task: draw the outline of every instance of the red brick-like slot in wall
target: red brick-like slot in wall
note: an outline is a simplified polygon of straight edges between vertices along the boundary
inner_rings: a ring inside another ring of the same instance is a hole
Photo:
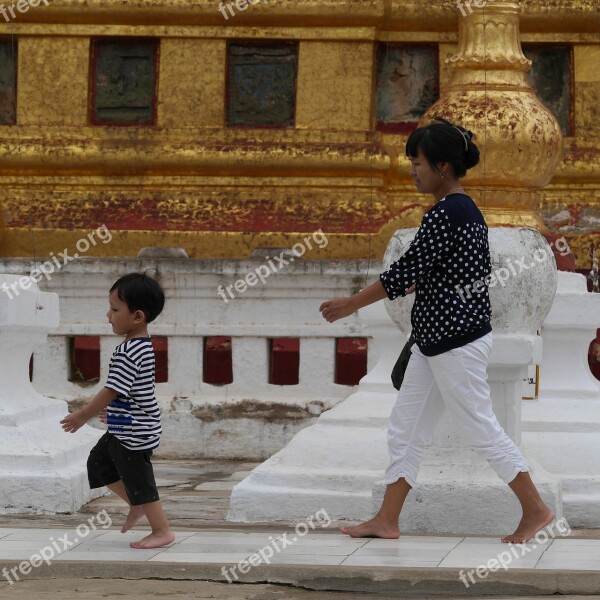
[[[596,336],[594,340],[590,343],[588,354],[588,362],[592,373],[596,379],[600,380],[600,328],[596,332]]]
[[[231,337],[219,336],[215,336],[205,338],[204,346],[203,371],[203,382],[214,385],[225,385],[233,382],[232,355]]]
[[[367,372],[367,364],[368,342],[367,338],[338,338],[336,345],[336,356],[335,383],[343,385],[353,386],[358,384],[360,380]]]
[[[156,376],[155,383],[164,383],[168,382],[168,337],[153,337],[151,338],[155,354],[155,372]]]
[[[300,349],[300,340],[297,338],[278,338],[270,340],[270,364],[269,383],[277,385],[297,385],[299,381]]]
[[[100,377],[100,340],[99,336],[78,336],[70,338],[69,342],[70,352],[69,351],[70,358],[69,381],[77,382],[81,383],[98,381]]]

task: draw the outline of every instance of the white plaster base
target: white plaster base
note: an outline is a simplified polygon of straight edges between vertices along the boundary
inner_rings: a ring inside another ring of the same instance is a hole
[[[395,398],[395,393],[370,395],[368,399],[372,404],[370,415],[362,417],[366,398],[362,392],[358,392],[339,405],[321,416],[316,424],[299,432],[286,447],[257,468],[233,489],[228,519],[235,522],[288,521],[299,521],[324,508],[332,519],[362,519],[371,513],[371,489],[375,481],[382,477],[387,462],[386,429],[385,424]]]
[[[352,394],[344,401],[321,415],[315,424],[301,431],[283,449],[252,471],[248,477],[233,488],[228,520],[239,522],[298,522],[324,508],[332,519],[363,519],[371,513],[371,488],[376,481],[382,478],[388,460],[386,439],[387,421],[397,394],[391,385],[390,372],[404,342],[395,328],[391,327],[382,303],[361,310],[361,316],[367,319],[370,333],[375,337],[379,359],[376,366],[361,380],[358,392]]]
[[[529,456],[535,456],[540,463],[552,469],[561,480],[563,491],[563,512],[571,527],[600,528],[600,473],[598,467],[598,456],[594,449],[600,448],[600,433],[583,433],[579,434],[567,433],[523,433],[523,440]]]
[[[39,292],[35,284],[28,290],[21,290],[19,296],[11,299],[5,293],[0,295],[0,514],[73,512],[93,498],[101,495],[102,491],[91,492],[87,481],[86,462],[89,451],[102,433],[86,425],[74,434],[67,434],[61,429],[60,420],[69,413],[66,402],[46,397],[36,392],[29,381],[28,364],[33,351],[45,345],[47,332],[58,324],[58,300],[57,295]],[[0,283],[16,283],[19,277],[0,274]]]
[[[588,293],[586,279],[580,274],[559,272],[558,286],[551,310],[542,328],[543,353],[540,371],[540,395],[538,400],[522,402],[522,441],[528,455],[561,479],[562,485],[564,515],[572,527],[600,527],[600,382],[593,377],[588,364],[588,348],[600,323],[600,294]]]
[[[580,400],[566,401],[562,399],[542,399],[535,401],[526,401],[523,407],[523,446],[531,457],[562,480],[564,516],[572,527],[600,527],[600,474],[598,454],[600,447],[600,401]]]
[[[56,413],[54,418],[41,421],[35,421],[18,427],[0,426],[2,443],[0,449],[0,514],[37,514],[72,513],[91,500],[107,493],[107,488],[93,491],[89,488],[86,466],[87,455],[99,437],[99,432],[86,425],[75,434],[66,434],[58,423],[67,413],[66,404],[61,402],[64,408]]]
[[[454,534],[504,535],[513,532],[521,517],[520,504],[508,486],[498,478],[494,471],[472,451],[453,452],[453,463],[449,462],[448,454],[429,447],[424,457],[424,462],[419,474],[417,485],[409,494],[402,509],[399,525],[402,532],[411,533],[432,532]],[[558,519],[562,518],[562,503],[559,479],[529,460],[532,477],[543,499],[553,511]],[[381,505],[386,487],[382,480],[374,485],[372,510],[374,515]]]

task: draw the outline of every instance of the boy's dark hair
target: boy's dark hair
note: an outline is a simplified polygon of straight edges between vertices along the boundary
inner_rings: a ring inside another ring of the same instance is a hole
[[[410,158],[417,158],[419,147],[432,167],[440,162],[447,162],[451,164],[457,178],[465,176],[467,170],[479,164],[480,151],[472,141],[473,133],[440,117],[437,117],[433,120],[438,121],[417,129],[409,136],[406,146],[406,156]]]
[[[116,290],[119,299],[126,303],[130,311],[133,312],[140,309],[144,314],[146,319],[146,323],[150,323],[158,317],[164,308],[165,300],[164,292],[156,280],[143,273],[131,273],[123,276],[115,282],[111,288],[109,294]]]

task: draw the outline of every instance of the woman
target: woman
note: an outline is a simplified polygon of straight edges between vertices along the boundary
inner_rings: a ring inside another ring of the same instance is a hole
[[[411,317],[415,342],[401,389],[389,420],[388,441],[390,460],[385,479],[387,487],[382,506],[373,519],[352,528],[342,528],[342,532],[354,537],[399,538],[398,520],[405,498],[415,483],[423,452],[445,407],[454,413],[458,427],[471,446],[478,450],[517,496],[522,507],[522,518],[515,532],[503,538],[503,542],[524,543],[555,518],[543,502],[529,475],[527,466],[519,449],[503,430],[493,412],[487,377],[487,367],[492,343],[491,310],[487,285],[491,271],[487,226],[480,211],[461,186],[459,179],[479,163],[479,151],[472,140],[472,133],[439,117],[432,124],[414,131],[407,141],[406,153],[412,164],[411,172],[417,191],[434,195],[436,203],[424,216],[420,227],[407,252],[379,277],[378,281],[353,296],[333,299],[323,303],[319,309],[328,323],[346,317],[363,307],[387,297],[391,300],[417,291]],[[477,281],[476,293],[469,293]]]

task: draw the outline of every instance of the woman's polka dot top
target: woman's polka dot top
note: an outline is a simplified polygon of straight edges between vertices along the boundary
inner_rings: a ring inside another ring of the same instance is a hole
[[[464,194],[451,194],[439,202],[424,214],[421,225],[407,252],[386,271],[380,275],[380,280],[390,300],[406,295],[406,291],[416,282],[415,301],[411,315],[414,338],[423,355],[434,356],[469,343],[491,332],[491,308],[488,289],[491,263],[488,240],[488,229],[482,214],[471,198]]]

